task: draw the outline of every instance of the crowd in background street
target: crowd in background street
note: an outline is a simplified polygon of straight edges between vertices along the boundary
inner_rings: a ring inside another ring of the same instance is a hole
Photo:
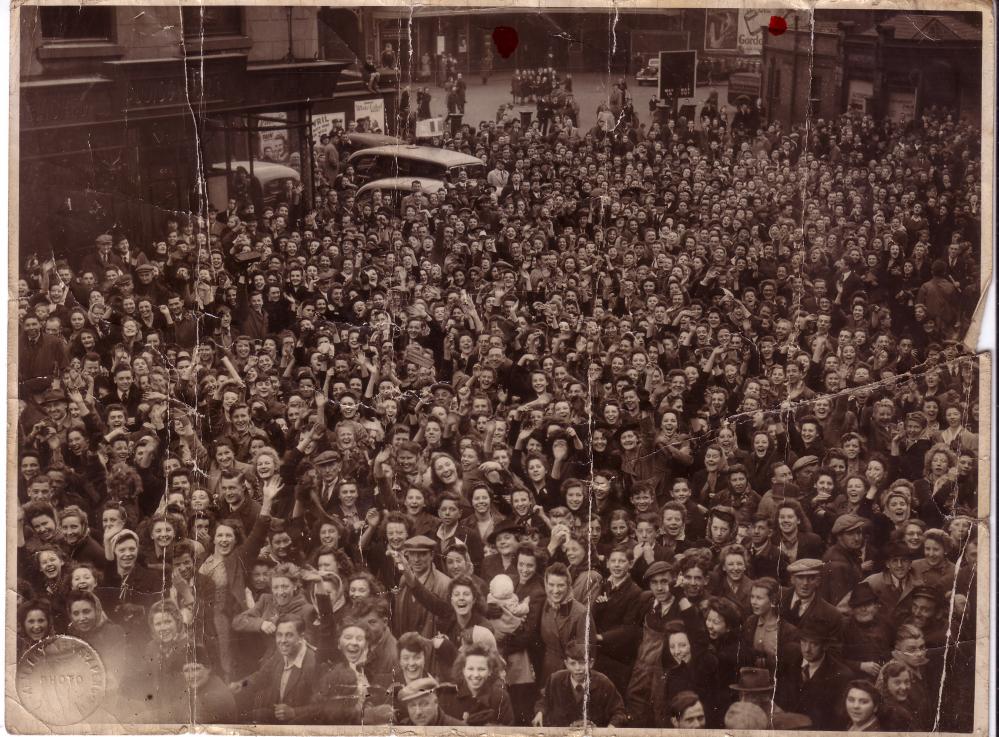
[[[620,82],[589,130],[577,128],[569,81],[542,69],[514,76],[514,102],[534,99],[540,112],[527,126],[512,111],[447,133],[441,145],[481,158],[488,176],[449,178],[444,191],[360,201],[339,132],[313,201],[297,190],[266,208],[241,195],[205,217],[170,217],[154,243],[110,227],[83,251],[31,255],[19,266],[17,374],[18,652],[59,633],[80,637],[97,649],[113,681],[107,708],[123,720],[335,724],[579,726],[970,732],[975,694],[979,424],[979,365],[962,345],[980,294],[982,132],[942,110],[928,110],[906,125],[852,113],[784,128],[746,103],[731,111],[711,101],[690,121],[658,107],[640,120]]]

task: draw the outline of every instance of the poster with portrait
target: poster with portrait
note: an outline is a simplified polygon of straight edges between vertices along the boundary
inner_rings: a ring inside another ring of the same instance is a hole
[[[739,51],[738,39],[739,35],[739,10],[733,9],[713,9],[705,9],[706,19],[705,24],[704,47],[706,51]]]
[[[287,112],[272,112],[263,114],[268,119],[258,121],[258,158],[263,161],[285,164],[289,162],[291,149],[289,138],[289,132],[287,128]]]
[[[385,125],[385,107],[383,98],[376,98],[365,100],[359,100],[354,102],[354,117],[358,131],[380,133],[384,131]]]

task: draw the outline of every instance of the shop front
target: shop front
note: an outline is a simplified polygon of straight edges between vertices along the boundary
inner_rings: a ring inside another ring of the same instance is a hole
[[[312,197],[314,156],[313,113],[327,114],[343,108],[345,122],[365,116],[384,128],[394,89],[379,95],[362,95],[353,90],[337,93],[341,72],[349,62],[319,61],[249,65],[245,54],[221,54],[198,58],[105,62],[100,73],[84,78],[48,79],[21,84],[18,157],[20,169],[20,242],[24,252],[72,254],[92,243],[94,228],[115,228],[143,244],[159,234],[167,215],[205,213],[209,204],[221,207],[239,181],[266,178],[264,200],[269,201],[300,184],[305,197]]]

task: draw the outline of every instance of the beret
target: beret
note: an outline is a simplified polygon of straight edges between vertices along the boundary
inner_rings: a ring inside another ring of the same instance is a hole
[[[869,584],[865,582],[860,582],[850,594],[849,603],[849,607],[859,607],[880,601],[877,596]]]

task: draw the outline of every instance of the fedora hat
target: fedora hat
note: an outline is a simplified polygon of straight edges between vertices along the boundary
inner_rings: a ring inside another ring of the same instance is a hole
[[[729,688],[736,691],[743,692],[754,692],[773,691],[775,684],[768,669],[753,667],[742,667],[739,671],[737,684],[730,684]]]

